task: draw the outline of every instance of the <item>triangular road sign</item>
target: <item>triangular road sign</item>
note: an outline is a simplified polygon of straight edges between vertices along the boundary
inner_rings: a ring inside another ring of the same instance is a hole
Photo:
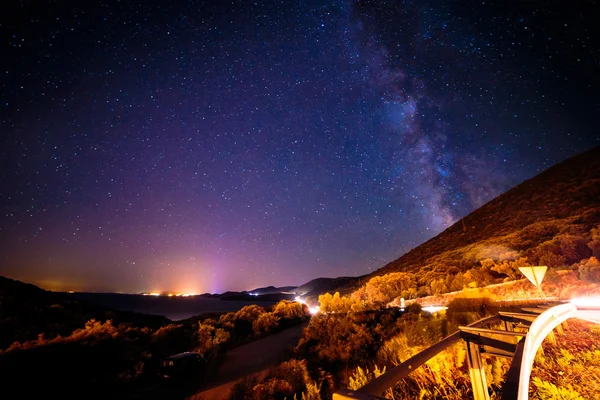
[[[547,270],[547,266],[531,266],[527,267],[519,267],[519,271],[524,275],[537,287],[541,289],[541,284],[545,274]]]

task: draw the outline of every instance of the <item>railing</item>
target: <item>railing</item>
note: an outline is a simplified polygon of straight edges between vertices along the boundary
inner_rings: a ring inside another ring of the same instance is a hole
[[[540,308],[526,309],[527,313],[503,313],[482,319],[464,327],[459,327],[459,331],[452,334],[400,364],[356,391],[343,390],[333,395],[334,400],[358,399],[363,400],[379,399],[384,392],[436,355],[462,339],[466,342],[469,370],[475,399],[489,399],[481,353],[512,358],[511,366],[506,376],[502,400],[527,400],[530,374],[536,353],[542,342],[554,329],[567,319],[575,317],[577,309],[573,304],[564,304],[546,309]],[[503,321],[506,330],[484,329],[479,327]],[[514,332],[515,324],[530,332]]]
[[[532,324],[526,337],[525,341],[519,344],[513,358],[503,389],[502,400],[528,400],[529,382],[531,371],[536,353],[545,338],[558,326],[567,319],[576,317],[577,308],[572,304],[568,303],[550,308],[539,315]]]
[[[341,391],[333,395],[333,400],[358,399],[377,399],[377,397],[393,386],[400,380],[407,376],[414,370],[445,349],[461,340],[461,332],[457,331],[400,364],[392,368],[387,372],[359,389],[355,392],[347,391]],[[487,324],[495,323],[500,321],[500,315],[493,316],[484,318],[469,325],[469,327],[478,327]]]

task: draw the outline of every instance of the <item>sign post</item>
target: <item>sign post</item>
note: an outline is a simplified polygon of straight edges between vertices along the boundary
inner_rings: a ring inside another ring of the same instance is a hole
[[[547,266],[531,266],[527,267],[519,267],[519,271],[531,282],[537,287],[540,294],[542,298],[545,298],[544,294],[541,287],[542,281],[544,277],[547,270]]]

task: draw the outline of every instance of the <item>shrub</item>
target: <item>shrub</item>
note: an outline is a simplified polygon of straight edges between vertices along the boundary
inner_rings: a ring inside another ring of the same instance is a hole
[[[447,316],[449,321],[461,325],[466,325],[477,320],[494,313],[497,311],[497,307],[494,301],[488,297],[476,297],[472,298],[462,297],[457,297],[448,303]]]
[[[268,333],[274,329],[278,326],[278,322],[280,318],[275,315],[275,313],[269,312],[270,313],[265,313],[258,316],[252,323],[252,327],[255,335],[259,335],[263,333]]]
[[[386,368],[384,367],[380,370],[376,365],[372,373],[367,369],[362,369],[359,365],[351,377],[349,378],[348,389],[356,391],[371,381],[377,378],[385,373]]]
[[[539,377],[534,377],[532,380],[533,385],[535,386],[537,390],[536,397],[540,399],[549,400],[584,400],[577,391],[570,387],[558,387],[552,383],[546,381],[542,381]]]
[[[249,400],[253,398],[251,397],[253,388],[257,385],[258,381],[257,377],[249,376],[251,377],[246,377],[236,382],[232,387],[229,393],[228,400]]]
[[[275,378],[271,378],[256,385],[252,390],[252,398],[258,400],[266,399],[273,400],[284,400],[287,398],[291,398],[294,394],[292,386],[284,380]]]
[[[317,362],[326,364],[332,367],[339,367],[343,364],[359,364],[368,361],[374,342],[374,337],[364,324],[354,322],[352,318],[342,315],[336,314],[332,315],[320,315],[312,318],[309,325],[304,331],[304,335],[298,345],[298,350],[305,350],[308,356],[316,358]]]
[[[385,342],[379,350],[377,354],[377,361],[385,366],[396,366],[413,356],[416,352],[415,348],[408,346],[408,342],[405,335],[399,335]]]
[[[582,261],[579,265],[578,270],[580,279],[586,280],[592,282],[600,282],[600,263],[597,258],[592,256],[588,259]]]
[[[269,371],[269,377],[283,380],[289,383],[294,393],[300,394],[306,390],[308,384],[312,382],[309,376],[305,360],[300,360],[293,359],[282,363]]]
[[[294,302],[285,300],[282,300],[276,304],[273,308],[273,312],[276,316],[284,319],[288,319],[303,318],[308,315],[308,311],[307,306],[298,302]]]

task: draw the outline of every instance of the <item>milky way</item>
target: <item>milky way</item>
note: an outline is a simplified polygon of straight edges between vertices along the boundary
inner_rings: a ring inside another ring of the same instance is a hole
[[[555,163],[598,144],[600,61],[596,2],[582,2],[570,7],[541,2],[487,3],[424,1],[296,2],[90,2],[32,3],[13,5],[1,18],[0,130],[2,134],[0,192],[0,274],[57,290],[222,292],[266,285],[300,284],[320,276],[361,275],[375,270],[436,234],[493,197]]]

